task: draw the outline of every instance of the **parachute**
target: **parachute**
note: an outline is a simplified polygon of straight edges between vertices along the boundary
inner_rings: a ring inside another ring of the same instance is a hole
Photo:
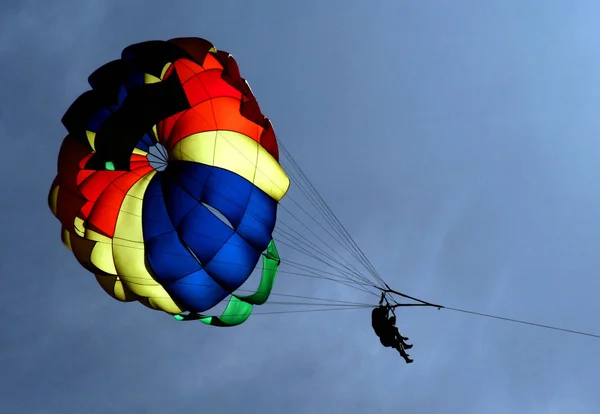
[[[268,299],[272,294],[321,301],[318,305],[354,309],[368,307],[372,304],[309,297],[271,292],[278,273],[333,281],[378,297],[382,291],[392,292],[275,134],[271,122],[263,114],[247,81],[241,77],[237,63],[229,53],[217,50],[209,41],[198,38],[178,38],[165,41],[148,41],[126,47],[118,60],[111,61],[93,72],[88,79],[91,89],[78,96],[61,119],[68,132],[59,151],[57,172],[48,196],[49,207],[61,224],[62,241],[83,267],[96,276],[97,281],[112,298],[125,302],[137,301],[149,308],[168,313],[178,320],[197,320],[213,326],[236,326],[247,320],[255,305],[282,304]],[[278,244],[307,256],[302,262],[280,259]],[[260,271],[259,287],[250,294],[241,295],[243,283]],[[306,202],[297,202],[291,195],[294,189]],[[282,167],[280,151],[289,165]],[[293,204],[288,207],[281,203],[287,199]],[[361,265],[372,278],[358,270]]]
[[[267,302],[278,271],[280,259],[272,234],[276,223],[278,204],[289,189],[290,179],[279,163],[278,143],[270,121],[263,114],[246,80],[241,77],[236,61],[228,52],[219,51],[207,40],[196,38],[178,38],[166,41],[152,41],[135,44],[124,49],[120,58],[99,68],[88,78],[92,89],[78,97],[61,119],[68,132],[60,148],[57,173],[49,193],[49,207],[62,226],[62,241],[81,265],[94,275],[103,289],[115,299],[126,302],[137,301],[150,308],[168,313],[180,320],[197,319],[209,325],[230,326],[244,323],[254,307]],[[234,293],[254,270],[262,257],[262,272],[260,284],[255,294],[243,296]],[[220,316],[208,316],[205,312],[229,297],[228,304]],[[158,147],[164,147],[163,168],[152,161]]]
[[[333,308],[307,311],[372,308],[371,304],[271,292],[278,273],[333,281],[385,300],[387,307],[428,306],[599,338],[599,335],[430,303],[395,290],[386,283],[280,140],[276,138],[271,122],[263,114],[246,79],[242,78],[236,61],[229,53],[217,50],[209,41],[198,38],[178,38],[165,41],[147,41],[124,48],[120,59],[105,64],[89,76],[91,89],[77,98],[61,119],[68,132],[59,151],[57,173],[48,195],[49,208],[61,224],[61,240],[85,269],[94,274],[98,283],[113,298],[123,302],[137,301],[149,308],[168,313],[178,320],[198,320],[211,326],[236,326],[246,321],[255,307],[266,303],[308,305],[304,303],[277,303],[268,299],[272,295],[308,299]],[[257,269],[261,279],[255,292],[241,296],[241,287]],[[301,262],[279,258],[279,244],[309,258]],[[295,200],[290,194],[295,189],[306,203]],[[221,304],[225,306],[218,316],[209,315]],[[409,299],[413,303],[398,303],[393,296]],[[283,168],[279,150],[289,164]],[[287,207],[281,203],[286,199],[293,204]]]

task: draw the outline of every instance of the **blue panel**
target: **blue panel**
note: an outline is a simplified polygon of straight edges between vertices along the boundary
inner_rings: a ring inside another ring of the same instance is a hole
[[[122,50],[121,57],[123,59],[131,59],[135,58],[135,54],[132,52],[131,47],[128,47]]]
[[[203,269],[200,264],[180,242],[177,232],[173,231],[155,237],[145,242],[148,261],[153,271],[156,275],[157,281],[162,284],[168,282],[175,281],[185,276]]]
[[[244,215],[237,230],[238,234],[254,246],[257,250],[262,251],[267,247],[272,237],[272,233],[275,228],[277,203],[264,192],[255,186],[252,192]]]
[[[123,103],[128,94],[127,91],[127,90],[124,84],[121,84],[118,94],[118,104],[120,107]]]
[[[239,236],[239,235],[234,234],[228,242],[224,244],[211,261],[203,267],[217,282],[228,290],[233,291],[241,286],[244,282],[251,274],[260,258],[261,252],[256,250],[246,242]]]
[[[221,287],[208,275],[182,242],[168,214],[162,189],[163,184],[162,175],[159,171],[152,179],[144,195],[142,220],[144,239],[148,263],[155,278],[166,290],[176,303],[190,311],[203,312],[210,308],[225,298],[230,293]]]
[[[229,293],[222,289],[203,269],[183,278],[178,281],[166,284],[165,287],[172,296],[177,298],[178,303],[186,309],[195,312],[203,312],[211,308],[224,299]]]
[[[176,183],[198,201],[202,200],[207,180],[211,172],[210,168],[195,168],[195,166],[200,166],[200,164],[189,162],[178,161],[174,162],[170,162],[164,172],[166,173],[165,181],[172,185],[172,183]]]
[[[209,178],[205,195],[204,202],[216,209],[220,212],[237,228],[246,210],[248,201],[254,185],[242,177],[227,170],[215,167],[203,166],[205,168],[209,168],[213,171]]]
[[[173,231],[174,227],[170,220],[165,206],[165,202],[162,191],[162,174],[159,172],[154,175],[149,184],[144,195],[142,217],[143,235],[145,242],[160,235]]]
[[[149,133],[145,134],[144,135],[141,139],[136,146],[138,148],[144,151],[149,151],[150,147],[154,145],[155,145],[156,141],[155,141],[153,132],[150,131]]]
[[[224,223],[202,204],[197,204],[196,208],[185,217],[178,229],[182,239],[194,253],[203,265],[209,262],[213,257],[230,238],[235,233],[232,229]]]
[[[86,121],[86,128],[90,131],[97,132],[106,119],[110,116],[111,112],[106,108],[102,108],[101,110],[97,111],[89,117]]]
[[[146,143],[145,143],[143,139],[136,144],[136,148],[140,149],[140,150],[148,152],[150,148],[150,146]]]
[[[135,72],[128,75],[125,80],[125,86],[127,90],[129,92],[138,87],[144,84],[144,73],[140,72]]]
[[[189,193],[184,190],[176,181],[168,179],[163,181],[163,186],[166,209],[173,224],[176,228],[180,227],[182,220],[193,210],[199,205],[199,200],[195,198]]]

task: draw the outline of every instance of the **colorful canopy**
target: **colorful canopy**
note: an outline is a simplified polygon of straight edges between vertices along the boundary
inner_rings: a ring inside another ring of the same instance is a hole
[[[99,68],[88,78],[92,89],[81,95],[63,116],[63,123],[68,131],[58,156],[58,172],[49,194],[49,206],[62,225],[62,239],[83,267],[92,272],[105,291],[120,301],[138,301],[149,307],[175,315],[177,319],[199,319],[206,323],[223,326],[236,325],[246,320],[254,304],[262,304],[267,300],[277,272],[279,257],[272,236],[276,221],[278,203],[287,192],[291,182],[279,163],[278,145],[271,123],[262,113],[248,84],[240,75],[236,62],[228,53],[216,50],[208,41],[196,38],[180,38],[167,41],[144,42],[127,47],[122,53],[122,57]],[[262,255],[262,279],[257,293],[247,296],[232,295],[256,268]],[[168,154],[165,168],[159,171],[151,162],[151,147],[162,145]],[[202,314],[229,296],[229,303],[220,318]]]

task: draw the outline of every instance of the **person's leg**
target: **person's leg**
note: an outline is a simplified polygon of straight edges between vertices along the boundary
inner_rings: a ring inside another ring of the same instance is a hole
[[[398,344],[397,348],[396,348],[401,356],[402,356],[406,363],[412,363],[413,361],[410,357],[406,352],[404,348],[399,344]]]
[[[400,333],[398,328],[397,327],[393,327],[395,328],[395,331],[397,335],[402,341],[406,341],[410,339],[407,337],[402,336],[402,334]]]
[[[395,334],[396,340],[399,341],[403,348],[407,349],[411,349],[412,347],[412,345],[408,344],[405,342],[408,338],[403,337],[399,332],[397,328],[396,327]]]

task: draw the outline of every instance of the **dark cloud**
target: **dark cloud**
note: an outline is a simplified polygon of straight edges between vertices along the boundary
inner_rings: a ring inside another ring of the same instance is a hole
[[[202,36],[234,54],[277,132],[387,281],[397,288],[444,304],[589,331],[598,331],[600,200],[597,189],[599,78],[597,3],[581,1],[574,6],[520,2],[519,6],[477,1],[431,7],[403,2],[376,3],[357,1],[315,2],[217,2],[81,1],[4,2],[0,8],[0,73],[4,84],[0,99],[2,212],[3,246],[1,273],[0,412],[10,414],[37,413],[179,412],[344,413],[406,412],[415,413],[599,413],[597,390],[600,368],[595,340],[433,309],[408,309],[401,314],[402,328],[414,342],[414,365],[406,366],[371,335],[368,311],[353,311],[257,316],[238,329],[212,329],[193,323],[183,324],[134,304],[120,304],[105,295],[60,243],[58,223],[46,208],[46,194],[56,170],[56,154],[65,132],[59,120],[71,101],[87,88],[86,77],[98,66],[117,57],[124,46],[137,41],[184,36]],[[364,301],[361,294],[343,286],[281,274],[276,292]],[[297,261],[304,257],[283,249]]]

